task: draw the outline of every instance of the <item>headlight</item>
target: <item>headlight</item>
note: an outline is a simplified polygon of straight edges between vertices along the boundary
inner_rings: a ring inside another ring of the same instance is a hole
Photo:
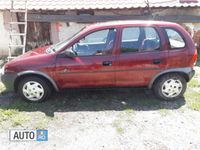
[[[5,66],[3,66],[0,70],[0,74],[4,74],[5,68]]]

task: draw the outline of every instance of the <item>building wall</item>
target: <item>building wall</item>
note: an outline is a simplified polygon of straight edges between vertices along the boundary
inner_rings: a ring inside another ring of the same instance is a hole
[[[64,22],[52,22],[50,25],[50,39],[52,43],[56,43],[60,41],[68,38],[85,26],[89,25],[84,23]],[[8,33],[9,31],[9,27],[8,23],[10,20],[10,13],[7,11],[3,11],[5,12],[0,11],[0,32],[2,36],[0,36],[0,55],[7,55],[8,53],[9,34]],[[169,8],[164,8],[162,9],[153,9],[151,10],[153,15],[176,15],[180,14],[181,15],[200,15],[200,9],[198,8],[183,8],[179,9]],[[95,11],[95,15],[128,15],[132,14],[134,15],[138,15],[146,12],[143,10],[138,9],[134,9],[132,10],[101,10]],[[199,23],[196,23],[186,22],[181,25],[184,25],[191,34],[192,35],[194,40],[197,45],[200,45],[200,20]],[[21,43],[21,41],[19,37],[17,37],[12,40],[17,44]],[[66,13],[72,14],[76,14],[76,11],[70,11]],[[18,32],[18,28],[16,27],[15,26],[14,31],[14,32]]]
[[[0,55],[4,55],[7,54],[9,40],[8,33],[6,29],[5,29],[3,16],[3,12],[0,11],[0,35],[1,33],[0,38]]]
[[[54,22],[56,23],[51,23],[51,37],[52,43],[56,43],[63,40],[70,38],[72,36],[88,24],[69,22],[70,23],[64,22]]]
[[[64,39],[71,37],[71,35],[79,30],[83,27],[88,25],[89,24],[77,23],[57,22],[53,22],[55,23],[51,23],[51,38],[53,43],[56,43]],[[200,15],[200,9],[198,8],[183,8],[179,9],[169,8],[164,8],[162,9],[153,9],[151,10],[153,15],[178,15],[176,14],[185,15]],[[193,23],[189,22],[181,23],[180,24],[184,26],[193,38],[193,39],[196,44],[196,45],[200,45],[200,20],[199,23]],[[111,16],[118,15],[129,15],[131,14],[138,15],[144,12],[143,10],[135,9],[133,10],[101,10],[95,11],[95,15],[107,15]],[[76,14],[76,12],[68,12],[71,14]]]
[[[4,55],[8,55],[9,46],[8,48],[8,46],[10,42],[9,33],[10,29],[10,25],[8,24],[10,21],[10,13],[7,11],[0,11],[0,56]],[[19,36],[16,36],[12,38],[12,44],[21,44],[21,40]],[[16,33],[14,32],[19,33],[19,29],[18,26],[14,25],[12,28],[13,31],[11,32]],[[13,53],[17,51],[19,49],[17,48],[13,48],[12,51]],[[13,15],[13,21],[16,21],[16,15]]]

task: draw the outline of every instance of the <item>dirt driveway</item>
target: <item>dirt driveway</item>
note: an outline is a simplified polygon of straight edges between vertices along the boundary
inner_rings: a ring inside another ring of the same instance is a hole
[[[39,104],[31,104],[24,102],[17,97],[7,97],[13,103],[0,106],[0,150],[14,149],[21,150],[33,149],[52,150],[52,149],[75,150],[132,150],[136,149],[141,150],[145,149],[160,150],[170,149],[179,150],[200,150],[200,94],[199,90],[200,84],[196,78],[190,82],[185,96],[177,101],[173,102],[167,102],[161,101],[154,97],[150,90],[142,89],[114,89],[92,90],[70,90],[54,95],[49,101]],[[50,139],[46,142],[10,142],[8,138],[8,133],[9,129],[48,129]]]

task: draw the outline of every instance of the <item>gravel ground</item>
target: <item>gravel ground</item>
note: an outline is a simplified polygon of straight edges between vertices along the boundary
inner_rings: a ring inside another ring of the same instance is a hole
[[[90,111],[55,113],[55,116],[62,116],[62,119],[59,119],[48,125],[49,137],[49,142],[9,142],[8,137],[8,133],[4,132],[0,134],[1,140],[0,139],[1,150],[13,149],[21,150],[30,149],[37,149],[50,150],[54,149],[77,150],[81,149],[82,150],[131,150],[135,149],[142,150],[140,149],[165,150],[169,149],[180,150],[199,150],[200,148],[200,113],[196,111],[186,110],[183,112],[174,110],[169,112],[149,111],[135,111],[131,112],[111,111],[98,111],[94,112]]]
[[[37,119],[42,116],[54,118],[46,125],[45,129],[48,129],[49,135],[49,140],[46,142],[38,142],[34,141],[30,142],[10,142],[9,139],[8,129],[0,131],[0,150],[30,150],[34,149],[51,150],[129,150],[183,150],[200,150],[200,111],[191,110],[187,106],[189,102],[183,98],[174,102],[162,102],[156,99],[149,90],[139,89],[126,89],[108,90],[104,89],[99,91],[91,91],[87,92],[81,91],[74,91],[76,92],[67,91],[57,95],[47,102],[36,105],[29,104],[18,108],[18,112],[24,112],[32,117],[27,124],[13,127],[9,125],[9,129],[32,129]],[[7,100],[13,100],[12,96],[7,95]],[[23,104],[20,100],[20,105]],[[6,103],[5,105],[10,105]]]

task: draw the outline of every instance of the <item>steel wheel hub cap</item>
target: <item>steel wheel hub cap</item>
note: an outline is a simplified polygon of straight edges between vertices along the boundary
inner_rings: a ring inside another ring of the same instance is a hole
[[[22,90],[25,97],[28,99],[32,101],[37,101],[41,99],[43,97],[44,93],[44,89],[40,83],[34,81],[30,81],[26,83],[25,83]]]
[[[165,97],[172,98],[178,96],[181,92],[183,88],[183,86],[180,80],[178,79],[170,79],[166,81],[165,81],[162,86],[161,89],[162,93]]]

